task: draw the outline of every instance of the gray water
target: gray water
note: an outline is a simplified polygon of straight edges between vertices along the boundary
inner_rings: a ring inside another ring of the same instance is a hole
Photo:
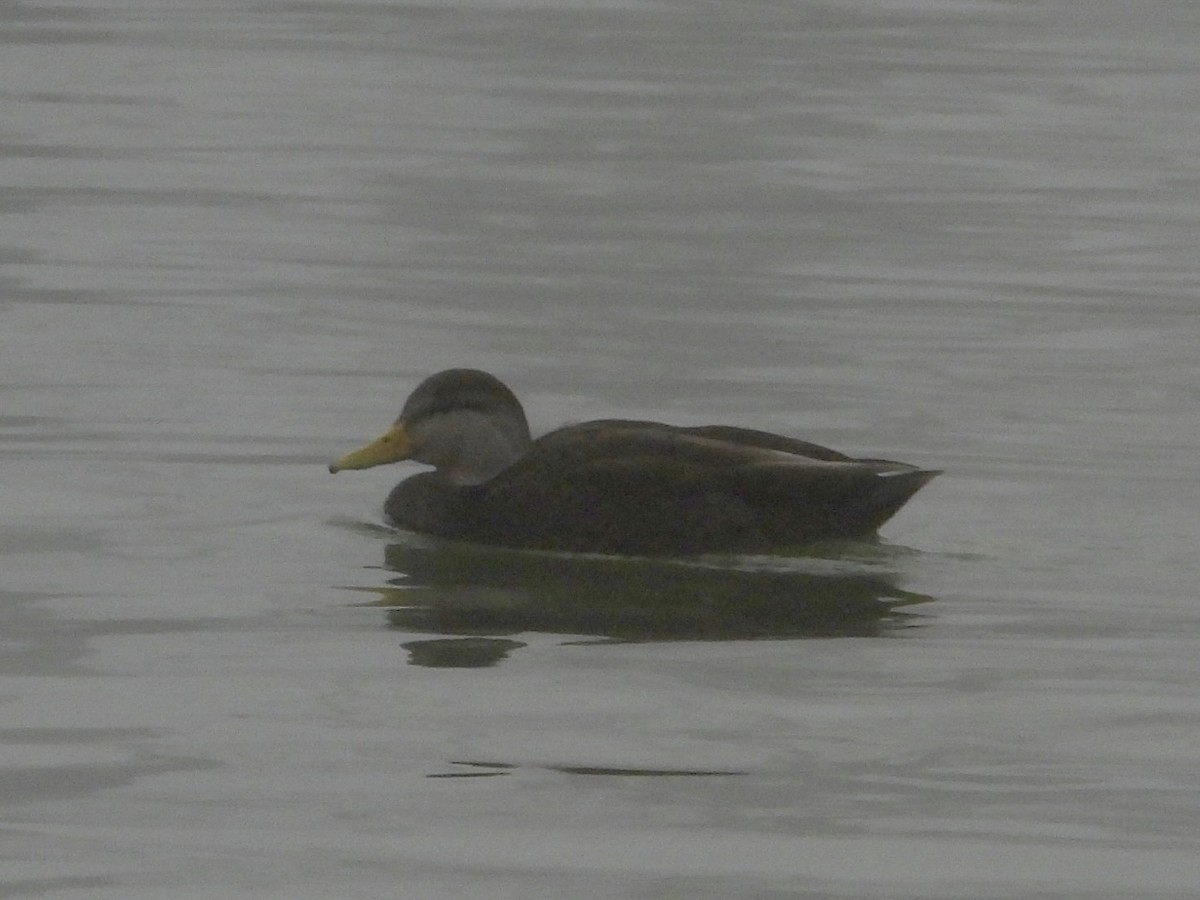
[[[1198,525],[1200,118],[1195,100],[1200,20],[1191,2],[788,2],[463,3],[70,0],[6,4],[0,17],[0,782],[0,897],[175,898],[1187,898],[1200,882],[1200,613],[1196,585]],[[383,430],[420,377],[453,364],[492,369],[522,396],[536,428],[604,415],[742,424],[947,470],[883,530],[883,542],[796,560],[745,560],[697,566],[496,555],[430,546],[381,527],[379,502],[403,469],[328,477],[324,462]]]

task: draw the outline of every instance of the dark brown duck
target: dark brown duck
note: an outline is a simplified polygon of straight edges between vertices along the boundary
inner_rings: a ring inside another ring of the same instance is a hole
[[[563,427],[532,441],[523,407],[509,388],[492,375],[474,369],[451,369],[426,378],[410,396],[395,424],[385,435],[329,465],[331,473],[411,459],[435,467],[398,483],[384,503],[385,515],[398,527],[435,536],[510,547],[621,554],[676,554],[780,551],[827,539],[870,537],[938,472],[888,460],[856,459],[815,444],[775,434],[729,426],[680,427],[645,421],[599,420]]]

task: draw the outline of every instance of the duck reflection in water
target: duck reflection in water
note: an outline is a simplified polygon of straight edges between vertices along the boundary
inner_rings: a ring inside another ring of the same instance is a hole
[[[390,625],[404,631],[441,636],[405,643],[413,665],[471,667],[493,665],[524,645],[510,637],[526,632],[577,635],[583,641],[632,641],[728,640],[879,635],[914,620],[906,608],[933,599],[895,586],[896,576],[872,563],[856,563],[811,557],[785,560],[764,558],[672,560],[551,554],[449,543],[426,545],[401,540],[386,547],[385,568],[397,573],[373,604],[386,607]],[[888,548],[867,547],[886,561]]]

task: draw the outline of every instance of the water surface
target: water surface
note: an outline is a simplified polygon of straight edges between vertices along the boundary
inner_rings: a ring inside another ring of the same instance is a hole
[[[1196,578],[1200,369],[1195,234],[1200,233],[1200,118],[1191,99],[1200,29],[1190,4],[959,2],[671,3],[76,2],[11,4],[0,16],[0,399],[0,698],[0,811],[4,896],[804,898],[1178,898],[1194,896],[1200,724]],[[654,565],[435,548],[380,528],[379,503],[401,469],[328,478],[322,464],[382,429],[421,376],[454,364],[495,370],[524,399],[535,427],[611,415],[762,427],[947,470],[884,529],[882,545],[834,548],[799,560]]]

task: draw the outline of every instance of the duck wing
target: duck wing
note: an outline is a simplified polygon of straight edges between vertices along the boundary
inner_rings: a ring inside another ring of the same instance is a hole
[[[590,433],[610,431],[636,431],[642,435],[665,434],[683,435],[718,441],[731,446],[772,450],[810,459],[833,461],[850,461],[852,458],[840,452],[818,444],[790,437],[759,430],[726,425],[676,426],[651,421],[616,419],[601,419],[565,426],[549,433],[539,440],[552,442],[567,441]]]
[[[470,530],[473,539],[516,546],[585,551],[644,554],[759,551],[831,538],[854,537],[871,533],[933,475],[904,464],[885,461],[860,462],[815,445],[762,432],[718,426],[684,428],[625,420],[605,420],[559,429],[536,441],[528,454],[487,484],[478,486]],[[808,455],[814,452],[837,455],[837,460]]]

